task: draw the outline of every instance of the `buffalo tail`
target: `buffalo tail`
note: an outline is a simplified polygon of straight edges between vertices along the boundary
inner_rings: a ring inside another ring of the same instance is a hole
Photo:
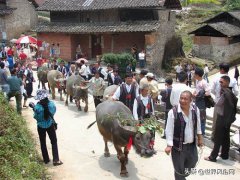
[[[89,126],[88,124],[87,130],[88,129],[98,121],[96,121],[92,122]]]

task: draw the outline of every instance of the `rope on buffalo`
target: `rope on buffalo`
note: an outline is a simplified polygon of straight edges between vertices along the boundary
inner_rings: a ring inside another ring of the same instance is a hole
[[[192,168],[195,169],[198,165],[202,156],[203,151],[204,147],[199,147],[197,151],[198,151],[198,160],[195,166],[195,167]],[[181,176],[185,176],[188,174],[183,174],[179,172],[173,167],[176,174],[180,175]],[[170,158],[174,159],[172,157]],[[187,172],[190,173],[192,172]],[[172,156],[172,154],[170,155]]]

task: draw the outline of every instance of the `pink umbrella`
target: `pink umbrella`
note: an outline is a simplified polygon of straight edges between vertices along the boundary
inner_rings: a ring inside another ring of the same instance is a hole
[[[74,63],[81,63],[82,59],[85,63],[88,63],[88,60],[84,58],[81,58],[75,61],[77,62]]]
[[[37,44],[37,39],[33,37],[29,36],[22,36],[24,37],[20,37],[16,42],[18,44],[28,43],[32,43]]]

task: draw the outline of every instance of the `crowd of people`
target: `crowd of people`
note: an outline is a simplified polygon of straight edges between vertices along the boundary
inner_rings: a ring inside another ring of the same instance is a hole
[[[117,85],[118,87],[112,96],[112,100],[120,101],[128,107],[133,114],[134,119],[143,124],[146,118],[155,117],[155,109],[160,100],[164,104],[165,118],[165,130],[162,138],[166,139],[167,145],[165,151],[167,154],[172,153],[173,164],[175,171],[175,179],[179,180],[184,179],[189,174],[185,174],[186,168],[194,168],[198,159],[196,145],[203,146],[202,136],[205,136],[206,118],[206,96],[211,96],[211,92],[215,97],[215,102],[213,120],[213,127],[212,140],[215,144],[211,154],[204,159],[216,163],[220,147],[222,147],[220,157],[227,160],[229,156],[230,136],[229,138],[230,128],[235,119],[237,104],[237,97],[239,92],[238,85],[238,81],[239,72],[235,66],[235,75],[237,71],[238,73],[234,78],[228,76],[229,65],[225,63],[219,64],[219,75],[210,83],[208,77],[209,69],[206,64],[203,68],[197,67],[193,64],[185,64],[183,67],[180,63],[175,67],[176,73],[176,82],[170,77],[165,77],[165,89],[160,90],[154,74],[143,69],[140,71],[139,75],[130,71],[126,67],[126,74],[124,78],[119,77],[117,66],[107,65],[106,69],[102,67],[100,62],[89,65],[83,60],[77,63],[69,63],[46,60],[44,63],[51,69],[58,70],[67,78],[73,75],[80,75],[85,81],[85,83],[90,83],[93,93],[95,107],[100,103],[103,97],[104,90],[106,86]],[[11,76],[8,76],[6,63],[4,57],[0,64],[0,85],[8,100],[12,97],[16,97],[17,111],[20,115],[22,107],[26,107],[26,103],[27,99],[32,97],[34,77],[33,78],[32,64],[25,61],[19,61],[14,64],[11,70]],[[49,113],[53,115],[55,112],[54,107],[52,110],[36,106],[35,113],[37,113],[37,107],[43,111],[44,116],[48,117],[49,125],[41,124],[42,119],[37,115],[33,116],[38,119],[39,131],[39,136],[44,137],[46,132],[52,134],[53,122]],[[40,138],[44,162],[48,164],[49,158],[46,149],[44,139]],[[56,165],[62,164],[58,157],[56,144],[54,161]],[[47,96],[42,94],[45,98],[40,98],[41,91],[37,91],[37,98],[44,104],[41,100],[51,102],[46,100]],[[51,141],[55,141],[53,132]],[[22,97],[24,97],[24,101],[22,106]],[[43,63],[41,62],[40,68]]]

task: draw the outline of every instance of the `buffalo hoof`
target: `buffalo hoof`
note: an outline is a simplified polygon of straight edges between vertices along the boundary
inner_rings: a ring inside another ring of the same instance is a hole
[[[82,111],[81,107],[82,106],[78,107],[78,111]]]
[[[105,152],[104,155],[104,157],[110,157],[110,153],[109,152]]]
[[[84,112],[88,112],[88,107],[85,107],[84,110]]]
[[[69,103],[65,102],[65,106],[68,106],[68,104]]]
[[[64,101],[64,99],[62,98],[60,98],[60,101]]]
[[[120,176],[123,177],[128,177],[128,173],[127,170],[123,170],[120,172]]]

